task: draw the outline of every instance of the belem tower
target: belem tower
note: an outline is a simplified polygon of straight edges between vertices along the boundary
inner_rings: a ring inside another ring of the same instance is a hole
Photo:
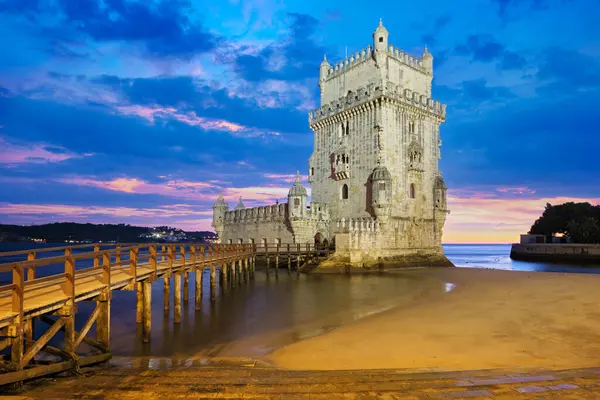
[[[448,213],[445,183],[438,168],[441,142],[439,128],[445,119],[446,106],[432,99],[433,57],[426,48],[420,57],[414,57],[388,43],[388,32],[381,22],[373,34],[373,44],[332,66],[324,57],[319,69],[320,108],[309,113],[309,124],[314,133],[314,150],[308,161],[308,181],[311,186],[311,205],[307,204],[307,192],[298,173],[295,182],[289,191],[287,203],[246,209],[241,201],[231,212],[221,195],[214,204],[213,225],[222,243],[286,244],[291,243],[335,243],[335,253],[320,267],[385,267],[423,265],[452,265],[444,256],[441,244],[443,227]]]

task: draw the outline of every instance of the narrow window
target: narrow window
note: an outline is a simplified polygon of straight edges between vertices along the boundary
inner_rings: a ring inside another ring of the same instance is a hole
[[[311,176],[314,175],[314,167],[311,167]]]
[[[410,186],[410,198],[414,199],[415,197],[415,185],[411,183]]]
[[[294,205],[295,207],[299,207],[300,203],[300,199],[296,198],[295,200],[294,198]]]
[[[383,37],[379,37],[379,42],[382,43],[383,41]]]
[[[348,199],[348,188],[347,184],[345,184],[342,186],[341,193],[341,198],[344,199]]]
[[[228,242],[228,244],[232,244],[232,239],[229,239]]]
[[[378,190],[380,191],[384,191],[385,189],[385,182],[379,182],[378,185]]]

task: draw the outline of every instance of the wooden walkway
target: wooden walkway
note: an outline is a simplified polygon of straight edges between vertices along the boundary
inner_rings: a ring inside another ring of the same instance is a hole
[[[253,278],[255,263],[255,247],[249,244],[211,245],[189,244],[94,245],[36,249],[25,251],[0,253],[0,261],[9,256],[28,256],[26,261],[0,264],[0,272],[12,273],[12,284],[0,286],[0,351],[10,347],[10,358],[0,360],[0,385],[2,385],[110,359],[110,303],[113,290],[137,290],[136,322],[142,324],[143,342],[149,341],[151,329],[151,284],[163,277],[165,294],[164,307],[167,312],[170,308],[171,276],[174,284],[173,294],[174,324],[181,321],[182,282],[184,299],[189,298],[189,273],[196,273],[195,301],[196,309],[201,308],[202,286],[202,273],[206,267],[210,269],[210,297],[214,302],[216,295],[217,267],[220,274],[221,287],[226,288],[229,281],[245,282]],[[94,301],[97,305],[79,332],[75,331],[76,304],[82,301]],[[64,265],[63,272],[43,277],[36,277],[39,267]],[[84,342],[99,351],[99,354],[83,357],[77,356],[77,349]],[[41,351],[60,358],[61,362],[51,364],[38,362],[35,358]],[[64,348],[56,348],[47,344],[59,331],[64,333]],[[34,338],[34,322],[48,324],[48,329],[38,338]],[[60,252],[65,255],[40,258],[39,253]],[[92,338],[87,336],[95,323],[96,336]],[[75,254],[73,250],[86,248],[93,251]],[[79,264],[90,265],[83,268],[75,268]]]
[[[287,268],[291,273],[292,267],[298,272],[312,260],[329,254],[329,250],[306,244],[256,246],[252,244],[187,244],[133,244],[129,245],[99,244],[37,249],[0,253],[0,272],[12,274],[12,284],[0,286],[0,351],[11,350],[0,361],[0,386],[107,360],[111,357],[110,348],[110,304],[113,290],[135,290],[137,294],[136,323],[142,324],[142,341],[150,342],[152,301],[151,296],[151,284],[162,278],[164,282],[164,311],[169,314],[173,298],[173,323],[181,323],[182,298],[186,302],[190,295],[189,274],[196,273],[194,294],[196,311],[201,309],[204,269],[210,269],[210,299],[215,302],[218,270],[222,296],[232,284],[241,284],[253,278],[257,256],[265,258],[267,275],[272,267],[278,272],[281,262],[287,261]],[[95,302],[95,308],[78,333],[75,329],[77,303],[84,301]],[[76,352],[82,343],[91,346],[97,354],[81,356]],[[58,348],[48,344],[59,332],[63,332],[63,346]],[[35,357],[43,351],[60,361],[49,363]],[[54,274],[40,276],[41,268],[54,266]],[[24,261],[1,263],[8,257],[28,258]],[[47,328],[41,336],[34,325],[39,323]],[[89,335],[95,323],[95,338]],[[47,253],[62,254],[53,257]]]

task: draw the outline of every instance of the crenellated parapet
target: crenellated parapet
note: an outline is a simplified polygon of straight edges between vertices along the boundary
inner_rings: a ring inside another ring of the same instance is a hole
[[[344,119],[346,113],[350,114],[368,108],[373,107],[373,102],[379,99],[383,99],[392,102],[396,102],[408,106],[412,106],[419,110],[434,115],[441,120],[445,120],[446,112],[446,105],[424,95],[395,84],[389,81],[376,83],[372,83],[346,95],[309,113],[309,123],[312,129],[318,128],[328,123],[327,118],[334,117],[338,119]]]
[[[268,221],[279,222],[285,221],[289,218],[288,207],[288,203],[279,204],[249,208],[240,209],[224,212],[224,223],[229,224],[270,222]],[[328,221],[330,217],[329,205],[324,203],[312,203],[310,207],[307,207],[306,212],[301,219],[308,221]]]
[[[288,208],[287,203],[278,204],[251,208],[238,209],[225,212],[224,221],[226,224],[237,223],[252,223],[274,221],[283,221],[287,218]]]
[[[336,77],[365,62],[373,57],[374,51],[370,45],[345,58],[338,63],[332,65],[325,73],[323,79],[325,81]],[[425,74],[431,74],[431,72],[420,57],[414,56],[400,49],[390,45],[385,54],[406,66]]]

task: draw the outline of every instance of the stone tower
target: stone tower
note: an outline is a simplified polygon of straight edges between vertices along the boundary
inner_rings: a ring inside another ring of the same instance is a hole
[[[220,194],[215,202],[213,206],[213,220],[211,226],[215,228],[217,235],[221,238],[223,233],[225,222],[225,214],[229,211],[229,207],[225,201],[223,196],[224,195]]]
[[[411,56],[388,43],[389,33],[381,21],[373,34],[373,45],[359,51],[332,66],[324,59],[319,71],[319,83],[321,94],[321,107],[308,115],[310,126],[314,133],[314,150],[309,160],[309,180],[312,190],[312,201],[329,205],[331,222],[329,226],[329,236],[335,238],[336,248],[335,263],[357,266],[408,264],[449,265],[441,246],[442,230],[447,213],[446,188],[438,167],[441,142],[438,129],[445,119],[446,107],[431,98],[431,84],[433,77],[433,57],[426,48],[420,57]]]

